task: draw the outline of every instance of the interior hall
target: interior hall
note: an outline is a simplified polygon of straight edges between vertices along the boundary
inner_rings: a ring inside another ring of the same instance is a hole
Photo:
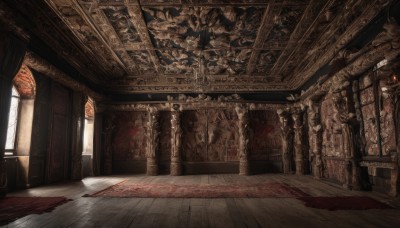
[[[0,5],[0,226],[10,227],[400,227],[400,0],[90,0],[1,0]]]

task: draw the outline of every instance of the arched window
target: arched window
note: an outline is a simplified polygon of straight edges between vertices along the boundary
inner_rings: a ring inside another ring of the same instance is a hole
[[[13,86],[12,91],[11,103],[10,107],[8,123],[7,137],[6,142],[5,155],[14,155],[14,153],[16,142],[15,142],[17,131],[19,107],[20,96],[15,86]]]

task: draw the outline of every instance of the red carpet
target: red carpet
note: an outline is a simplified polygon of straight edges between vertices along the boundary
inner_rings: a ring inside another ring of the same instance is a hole
[[[17,219],[25,216],[31,214],[39,214],[52,211],[54,208],[69,201],[71,201],[64,197],[6,197],[4,198],[0,198],[0,226],[7,224]]]
[[[378,209],[391,209],[392,207],[386,204],[380,202],[368,197],[350,196],[340,196],[336,197],[303,197],[297,198],[304,202],[305,206],[314,208],[330,210],[355,210]]]
[[[141,184],[139,183],[135,184],[124,182],[117,184],[91,195],[86,195],[84,196],[97,197],[127,197],[150,198],[249,198],[286,197],[290,198],[307,196],[309,195],[296,188],[294,188],[282,183],[243,184],[235,184],[213,185],[209,184],[195,185],[185,185],[163,184]]]

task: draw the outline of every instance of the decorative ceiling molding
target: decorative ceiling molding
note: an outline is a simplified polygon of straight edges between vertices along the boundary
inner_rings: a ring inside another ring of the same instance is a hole
[[[68,87],[72,89],[86,94],[96,101],[100,101],[105,99],[103,95],[101,95],[79,82],[73,79],[68,75],[63,72],[42,58],[38,56],[32,52],[28,51],[25,56],[23,64],[27,65],[29,68],[41,73]]]

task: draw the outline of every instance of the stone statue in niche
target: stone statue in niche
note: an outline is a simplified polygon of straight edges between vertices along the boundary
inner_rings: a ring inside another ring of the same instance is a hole
[[[281,124],[282,138],[282,155],[283,169],[283,173],[288,174],[293,172],[292,162],[293,160],[293,143],[294,137],[293,128],[290,119],[291,114],[290,114],[288,110],[278,110],[279,119]]]

